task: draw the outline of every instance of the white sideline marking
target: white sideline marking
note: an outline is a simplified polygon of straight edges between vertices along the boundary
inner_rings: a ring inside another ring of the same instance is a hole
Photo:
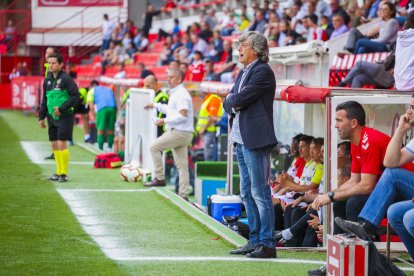
[[[237,262],[266,262],[283,263],[314,264],[321,265],[325,264],[325,261],[310,260],[290,259],[257,259],[242,257],[231,257],[209,256],[188,256],[166,257],[158,256],[150,257],[138,256],[136,257],[128,257],[117,260],[122,261],[180,261],[185,262],[208,261],[222,261],[226,262],[230,261]]]
[[[148,189],[116,189],[112,190],[108,189],[56,189],[67,203],[85,231],[98,245],[106,256],[111,259],[118,261],[132,261],[165,262],[173,261],[176,262],[192,262],[205,261],[228,262],[258,262],[281,263],[308,264],[322,265],[326,263],[325,261],[296,259],[254,259],[241,257],[199,256],[177,256],[173,257],[165,256],[137,256],[137,249],[128,247],[127,241],[123,240],[122,235],[116,236],[111,232],[109,227],[115,229],[119,226],[115,221],[111,221],[107,219],[100,219],[98,214],[94,213],[97,206],[88,206],[88,204],[93,205],[89,200],[83,199],[79,194],[85,193],[102,192],[148,192],[153,190],[160,191],[152,187]],[[398,267],[405,271],[414,271],[414,268],[404,267]]]
[[[26,154],[32,162],[33,163],[41,165],[56,165],[55,161],[48,161],[44,159],[46,155],[50,154],[51,150],[50,145],[51,144],[47,142],[27,141],[21,141],[22,148],[23,148],[26,153]],[[93,165],[93,162],[73,161],[68,162],[71,164],[78,165]]]
[[[144,189],[58,189],[59,193],[60,191],[65,192],[84,192],[88,193],[93,192],[111,192],[120,193],[127,192],[125,193],[138,192],[149,192],[154,190],[156,188],[148,188]]]

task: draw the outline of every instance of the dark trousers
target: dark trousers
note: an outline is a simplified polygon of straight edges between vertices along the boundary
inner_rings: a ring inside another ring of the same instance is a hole
[[[335,202],[333,204],[333,209],[334,217],[339,217],[346,220],[354,221],[358,221],[358,217],[365,204],[369,197],[369,195],[357,195],[349,198],[348,200]],[[334,234],[344,233],[343,232],[335,223],[334,226]]]
[[[302,219],[302,218],[306,213],[306,209],[302,209],[302,207],[296,206],[298,207],[293,207],[290,205],[285,208],[284,216],[285,228],[285,229],[293,227],[296,223]],[[289,246],[302,246],[302,244],[304,237],[304,232],[307,226],[307,223],[305,219],[305,226],[302,228],[303,232],[299,231],[299,232],[301,232],[296,235],[292,232],[294,236],[288,243]]]
[[[274,204],[275,222],[275,230],[283,230],[284,228],[284,227],[283,209],[280,203],[279,203],[275,205]]]

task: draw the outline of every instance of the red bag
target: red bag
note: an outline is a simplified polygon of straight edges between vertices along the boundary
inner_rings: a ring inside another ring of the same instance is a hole
[[[115,153],[103,153],[97,155],[94,164],[94,168],[117,168],[122,166],[122,161],[119,155]]]
[[[331,88],[319,88],[311,87],[313,88],[297,85],[295,86],[289,86],[281,91],[280,95],[282,99],[288,102],[293,103],[325,103],[325,97],[331,93]]]

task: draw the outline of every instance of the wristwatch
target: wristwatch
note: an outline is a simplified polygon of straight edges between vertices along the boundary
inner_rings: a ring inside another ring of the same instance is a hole
[[[331,201],[331,202],[335,202],[334,196],[334,192],[332,191],[331,191],[327,193],[328,196]]]

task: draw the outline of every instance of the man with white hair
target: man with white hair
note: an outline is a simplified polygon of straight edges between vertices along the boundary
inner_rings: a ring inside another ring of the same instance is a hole
[[[268,181],[270,169],[270,154],[272,149],[277,143],[273,122],[273,104],[276,86],[274,73],[268,64],[269,58],[269,50],[266,37],[258,32],[248,32],[241,35],[239,49],[239,62],[244,66],[238,75],[235,84],[224,102],[224,108],[231,118],[230,122],[232,129],[229,138],[235,147],[240,174],[240,193],[246,209],[250,231],[248,244],[229,253],[234,254],[242,254],[249,258],[276,258],[275,240],[273,236],[274,228],[274,211],[271,196],[271,191]]]

